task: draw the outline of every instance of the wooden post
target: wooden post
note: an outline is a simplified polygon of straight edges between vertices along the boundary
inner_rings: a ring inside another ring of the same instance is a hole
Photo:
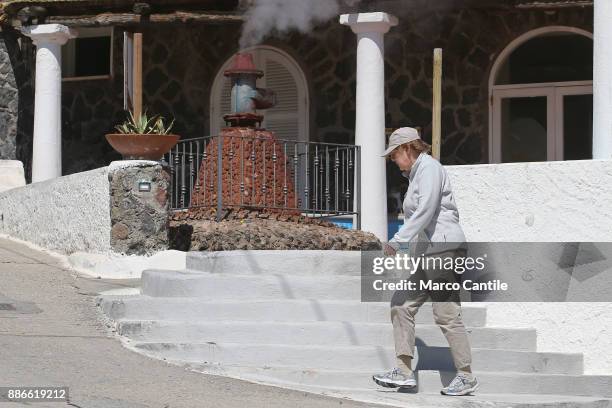
[[[138,120],[142,113],[142,73],[143,69],[142,62],[142,54],[143,38],[142,33],[134,33],[134,46],[133,65],[134,69],[133,76],[133,111],[134,117]]]
[[[132,112],[133,110],[133,54],[134,56],[133,47],[133,33],[126,31],[124,33],[123,56],[123,65],[124,83],[123,87],[124,105],[124,110]]]
[[[441,115],[442,107],[442,71],[443,51],[439,48],[434,49],[433,80],[433,107],[432,114],[433,112],[432,125],[432,154],[435,159],[440,160],[441,156],[441,143],[442,113]]]

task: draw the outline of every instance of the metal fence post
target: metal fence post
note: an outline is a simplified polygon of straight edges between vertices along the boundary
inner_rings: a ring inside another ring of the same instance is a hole
[[[217,208],[216,221],[219,222],[221,221],[222,201],[222,196],[223,192],[222,185],[222,173],[223,169],[222,162],[223,138],[220,134],[218,137],[218,144],[217,155],[218,153],[217,162],[217,173],[218,171],[217,178]]]
[[[355,168],[356,174],[355,180],[356,179],[355,187],[356,193],[356,226],[357,230],[361,230],[361,153],[360,146],[356,146],[356,164]]]
[[[354,229],[361,229],[361,151],[360,146],[309,142],[300,142],[278,139],[273,142],[272,159],[273,164],[272,168],[273,186],[268,186],[268,151],[267,140],[256,138],[252,143],[262,140],[263,148],[262,168],[264,203],[250,203],[251,207],[298,210],[301,205],[300,187],[304,187],[304,201],[301,210],[314,217],[353,216]],[[172,197],[171,210],[176,210],[205,207],[211,210],[216,207],[215,221],[220,222],[223,218],[224,205],[242,207],[246,205],[244,198],[245,188],[245,166],[244,137],[238,135],[240,142],[240,153],[239,162],[234,148],[232,136],[228,136],[230,142],[228,148],[229,160],[228,177],[229,201],[224,203],[224,135],[181,140],[164,158],[168,159],[171,174],[170,193]],[[233,203],[234,165],[240,166],[240,204]],[[248,195],[254,196],[255,190],[255,152],[252,148],[250,160],[252,162],[251,177],[253,190]],[[294,204],[289,203],[288,195],[291,179],[295,190]],[[213,140],[217,139],[217,163],[213,162],[214,151]],[[303,143],[305,151],[303,165],[300,158],[300,147]],[[215,185],[214,170],[216,165],[217,172],[216,189],[217,198],[216,203],[214,199]],[[305,172],[305,186],[300,185],[301,170]],[[282,188],[282,198],[279,204],[276,199],[279,188]],[[269,202],[267,193],[273,192],[273,200]],[[282,165],[280,179],[277,170],[278,164]],[[277,146],[282,143],[281,152],[277,152]],[[289,143],[294,145],[292,152],[288,147]],[[203,151],[200,156],[200,144]]]

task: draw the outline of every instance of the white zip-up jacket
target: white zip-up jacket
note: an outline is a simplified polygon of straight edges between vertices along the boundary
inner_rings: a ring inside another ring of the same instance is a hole
[[[436,160],[427,154],[421,153],[409,172],[402,172],[402,175],[410,180],[409,186],[403,202],[404,224],[390,241],[391,246],[397,248],[407,248],[407,244],[417,238],[417,242],[428,242],[426,253],[431,253],[458,248],[465,248],[466,239],[459,221],[459,214],[452,191],[450,180],[445,168]],[[449,243],[446,245],[432,245],[432,243]],[[419,252],[424,248],[419,244]]]

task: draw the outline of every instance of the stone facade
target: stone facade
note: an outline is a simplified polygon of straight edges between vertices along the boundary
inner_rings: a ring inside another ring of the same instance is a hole
[[[539,27],[553,25],[579,27],[592,31],[592,9],[569,9],[548,14],[543,11],[531,11],[495,12],[473,9],[429,12],[423,15],[408,14],[399,17],[404,22],[387,36],[387,93],[389,97],[387,109],[387,127],[397,127],[405,124],[422,126],[426,139],[431,139],[431,122],[432,54],[434,48],[444,48],[443,119],[442,161],[446,164],[475,164],[488,162],[488,85],[490,71],[498,55],[509,43],[522,34]]]
[[[20,38],[17,32],[10,30],[2,30],[0,34],[0,159],[20,159],[27,170],[31,155],[31,138],[33,123],[33,78],[31,69],[33,50],[30,40],[25,37]]]
[[[15,77],[11,61],[11,38],[8,37],[5,32],[1,32],[0,43],[0,81],[3,85],[0,89],[0,159],[14,159],[16,156],[16,148],[18,91]]]
[[[427,141],[431,136],[432,49],[436,47],[444,48],[443,127],[442,161],[446,164],[475,164],[488,162],[488,80],[490,70],[496,58],[506,45],[523,33],[542,26],[557,25],[577,27],[592,31],[592,8],[569,8],[556,11],[437,8],[423,6],[404,10],[386,10],[399,16],[400,24],[386,35],[386,63],[387,127],[420,126]],[[207,25],[186,23],[181,25],[161,25],[144,29],[144,99],[150,112],[176,118],[176,132],[184,138],[208,135],[210,127],[209,107],[212,82],[219,68],[237,49],[241,26],[234,24]],[[310,89],[311,141],[350,143],[354,142],[356,37],[349,28],[339,25],[335,20],[318,27],[309,35],[294,33],[268,40],[267,44],[278,47],[292,55],[305,73]],[[114,47],[114,78],[107,80],[64,82],[63,112],[64,174],[102,166],[120,157],[105,142],[104,135],[124,117],[122,102],[122,30],[116,27]],[[24,159],[32,141],[24,139],[17,145],[18,158]],[[19,123],[19,133],[30,125],[31,119]],[[399,173],[390,171],[392,183],[399,183]],[[5,142],[0,147],[0,152],[15,149]],[[15,94],[7,90],[8,99]],[[22,93],[29,95],[31,88]]]
[[[142,161],[144,162],[131,161],[126,163],[118,162],[109,168],[111,235],[110,240],[112,249],[117,252],[129,255],[135,254],[140,255],[150,254],[162,250],[168,249],[168,222],[169,200],[170,176],[167,170],[155,162]],[[150,191],[140,191],[139,182],[150,182]]]
[[[126,116],[123,110],[123,57],[122,50],[123,34],[119,30],[114,37],[113,67],[114,76],[109,79],[66,81],[62,83],[62,136],[63,174],[69,174],[89,169],[108,165],[112,161],[121,159],[121,155],[114,151],[105,138],[105,133],[111,133],[116,125],[125,120]]]

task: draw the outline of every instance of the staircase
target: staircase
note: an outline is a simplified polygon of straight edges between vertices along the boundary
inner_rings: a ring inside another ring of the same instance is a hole
[[[372,374],[393,368],[395,361],[388,303],[360,303],[360,253],[325,251],[295,251],[290,255],[282,251],[236,251],[221,253],[189,253],[185,271],[150,270],[143,272],[140,295],[100,295],[98,305],[107,316],[116,322],[116,329],[127,347],[149,356],[185,365],[202,372],[214,373],[293,388],[334,394],[343,391],[349,395],[370,395],[378,388],[371,380]],[[463,314],[473,350],[473,368],[481,384],[477,395],[496,394],[522,395],[532,402],[543,396],[555,396],[554,401],[570,406],[612,406],[612,376],[592,376],[583,374],[582,354],[536,352],[536,330],[493,327],[486,327],[486,308],[479,304],[463,305]],[[437,394],[454,376],[452,362],[445,338],[433,322],[431,306],[426,303],[417,315],[417,370],[419,394]]]

